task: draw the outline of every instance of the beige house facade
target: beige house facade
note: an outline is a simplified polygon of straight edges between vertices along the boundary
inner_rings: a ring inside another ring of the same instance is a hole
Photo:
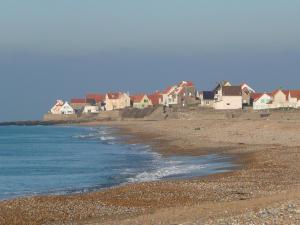
[[[217,110],[221,110],[238,109],[242,109],[243,104],[242,103],[242,94],[241,87],[239,86],[220,86],[216,91],[214,107]]]
[[[153,106],[152,102],[148,96],[146,95],[133,95],[135,96],[131,96],[131,103],[133,108],[143,109],[149,107]]]
[[[130,107],[130,101],[131,103],[129,95],[127,93],[117,92],[115,93],[107,93],[105,97],[105,109],[108,111],[114,110],[123,109],[127,107]]]

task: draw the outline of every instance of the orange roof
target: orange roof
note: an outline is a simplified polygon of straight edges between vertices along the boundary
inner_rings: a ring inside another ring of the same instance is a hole
[[[142,101],[145,95],[146,94],[139,94],[141,95],[136,95],[130,96],[131,100],[135,103],[138,103]]]
[[[148,96],[151,101],[153,105],[159,105],[160,103],[160,99],[162,99],[162,97],[161,93],[157,92],[155,93],[154,93],[150,95],[148,95]]]
[[[167,94],[172,90],[174,86],[171,86],[169,87],[162,92],[163,94]]]
[[[86,103],[86,99],[71,99],[71,104],[82,104]]]
[[[289,92],[291,97],[293,98],[297,98],[297,100],[300,100],[300,90],[290,90]]]
[[[282,91],[287,97],[289,93],[289,91],[287,90],[276,89],[278,90],[274,90],[273,92],[269,93],[273,96],[279,92],[280,91]]]
[[[262,98],[263,93],[253,93],[252,92],[251,97],[253,100],[253,101],[257,101],[261,96]]]
[[[286,90],[276,89],[278,90],[274,90],[274,91],[270,93],[270,96],[274,97],[279,91],[282,91],[286,97],[287,101],[288,100],[289,92],[290,91]]]
[[[187,87],[193,87],[194,85],[192,81],[182,81],[178,86],[182,87],[186,86]]]
[[[105,99],[105,95],[103,94],[93,93],[88,94],[86,95],[86,99],[91,99],[95,100],[96,103],[103,102]]]

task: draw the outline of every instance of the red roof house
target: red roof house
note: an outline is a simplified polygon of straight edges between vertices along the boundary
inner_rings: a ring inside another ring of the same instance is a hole
[[[86,95],[86,100],[87,102],[92,100],[95,101],[96,105],[97,104],[101,103],[105,101],[105,94],[91,93]]]
[[[71,99],[71,104],[85,104],[86,103],[86,99],[74,98],[75,99]]]
[[[155,92],[157,93],[154,93],[150,95],[148,95],[148,96],[152,103],[153,106],[162,104],[163,98],[161,93],[159,92]]]

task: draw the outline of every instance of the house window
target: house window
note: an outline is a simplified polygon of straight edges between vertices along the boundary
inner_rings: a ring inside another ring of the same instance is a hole
[[[148,100],[146,99],[144,99],[144,103],[148,103]]]
[[[225,104],[229,106],[231,104],[229,103]]]

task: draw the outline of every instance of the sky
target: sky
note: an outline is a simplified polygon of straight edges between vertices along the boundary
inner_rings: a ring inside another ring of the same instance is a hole
[[[193,80],[199,90],[210,90],[220,80],[228,80],[235,84],[246,82],[259,91],[267,91],[278,88],[300,89],[300,0],[253,0],[249,1],[235,0],[110,0],[53,0],[49,1],[31,0],[22,1],[16,0],[0,0],[0,121],[40,119],[57,99],[68,100],[73,97],[80,97],[90,92],[127,91],[131,93],[150,92],[163,89],[182,80]]]

